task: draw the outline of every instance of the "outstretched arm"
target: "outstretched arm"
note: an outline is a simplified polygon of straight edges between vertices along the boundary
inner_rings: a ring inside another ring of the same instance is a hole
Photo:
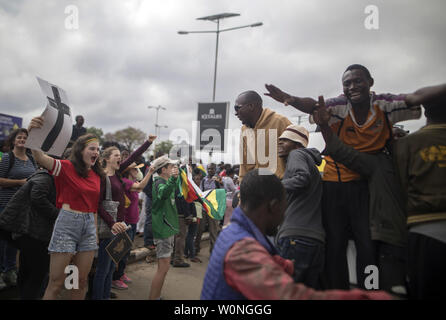
[[[155,171],[153,166],[151,166],[150,165],[149,170],[145,177],[139,182],[135,182],[132,186],[130,190],[131,191],[137,192],[141,192],[146,186],[148,183],[150,179],[150,178]]]
[[[129,157],[121,163],[119,171],[122,173],[130,164],[136,161],[138,157],[139,157],[149,148],[152,143],[152,142],[158,137],[150,134],[148,138],[138,149],[131,153]]]
[[[302,112],[310,114],[312,113],[316,106],[316,100],[307,97],[305,98],[292,96],[289,94],[284,92],[278,88],[273,85],[264,84],[269,93],[264,94],[274,99],[279,102],[283,103],[286,105],[290,105]]]
[[[244,238],[233,245],[225,255],[224,264],[224,275],[226,283],[232,288],[248,299],[253,300],[350,300],[391,300],[391,296],[383,291],[365,291],[357,289],[348,291],[338,290],[317,291],[308,287],[301,283],[295,283],[291,275],[294,267],[291,261],[284,259],[279,256],[273,256],[253,238]]]
[[[442,96],[446,96],[446,84],[439,85],[426,87],[419,89],[412,94],[408,94],[405,98],[405,103],[409,106],[416,106],[421,104],[428,103],[432,101],[437,99]]]
[[[33,148],[32,153],[34,158],[37,162],[40,165],[46,169],[50,171],[53,169],[54,161],[54,159],[43,152],[39,150],[34,150]],[[34,117],[31,121],[28,127],[28,132],[29,132],[34,128],[39,128],[43,127],[44,120],[43,116],[38,116],[40,117]]]

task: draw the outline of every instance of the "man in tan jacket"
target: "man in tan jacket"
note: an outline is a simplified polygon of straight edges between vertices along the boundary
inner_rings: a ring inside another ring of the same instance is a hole
[[[262,174],[262,167],[267,175],[267,171],[274,172],[277,177],[282,178],[285,170],[285,161],[278,156],[277,148],[279,135],[280,136],[289,124],[293,124],[286,117],[276,113],[268,108],[263,108],[263,104],[262,99],[259,94],[254,91],[247,91],[242,93],[237,97],[234,108],[235,114],[243,124],[241,132],[240,143],[240,170],[239,175],[241,181],[246,173],[254,169],[259,168]]]

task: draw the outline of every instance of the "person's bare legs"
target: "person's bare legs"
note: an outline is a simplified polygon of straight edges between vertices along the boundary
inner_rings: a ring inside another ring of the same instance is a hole
[[[71,300],[84,300],[88,287],[88,275],[91,269],[92,264],[94,257],[95,251],[83,251],[77,253],[73,259],[73,264],[77,266],[79,274],[79,284],[78,289],[71,289]]]
[[[48,285],[46,289],[45,293],[42,299],[45,300],[56,300],[64,284],[66,276],[65,271],[66,266],[69,264],[73,256],[73,253],[51,253],[50,260],[50,272]]]
[[[170,257],[166,258],[162,258],[158,259],[158,268],[154,277],[151,284],[151,288],[149,298],[149,300],[155,300],[159,299],[161,295],[161,291],[164,283],[165,278],[170,267]]]

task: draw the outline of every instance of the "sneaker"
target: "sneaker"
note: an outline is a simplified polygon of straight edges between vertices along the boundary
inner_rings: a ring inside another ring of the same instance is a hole
[[[15,270],[13,269],[8,271],[3,274],[3,279],[7,286],[14,287],[17,285],[17,274]]]
[[[117,299],[118,298],[117,294],[112,291],[110,293],[110,299]]]
[[[119,280],[115,280],[113,281],[112,282],[112,288],[120,290],[127,290],[128,288],[128,287],[123,281]]]
[[[7,288],[7,286],[3,279],[3,274],[0,273],[0,291]]]
[[[127,284],[132,283],[132,280],[125,274],[119,279],[122,281]]]
[[[184,262],[178,262],[173,264],[173,267],[183,267],[181,268],[186,267],[190,267],[190,264],[187,263],[183,261]]]

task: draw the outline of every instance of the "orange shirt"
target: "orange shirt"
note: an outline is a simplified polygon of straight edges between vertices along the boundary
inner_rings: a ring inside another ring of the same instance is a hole
[[[405,95],[398,95],[385,94],[377,95],[372,92],[371,99],[371,106],[365,123],[359,126],[355,120],[351,104],[343,95],[333,99],[327,99],[327,107],[332,108],[332,118],[329,123],[332,129],[344,143],[362,152],[375,153],[384,148],[391,134],[390,129],[394,123],[401,121],[413,119],[418,119],[421,115],[421,109],[419,106],[409,107],[404,102]],[[346,182],[361,179],[360,175],[341,164],[336,162],[331,157],[325,156],[326,163],[323,176],[323,181]],[[386,119],[386,115],[388,118],[388,125]]]

